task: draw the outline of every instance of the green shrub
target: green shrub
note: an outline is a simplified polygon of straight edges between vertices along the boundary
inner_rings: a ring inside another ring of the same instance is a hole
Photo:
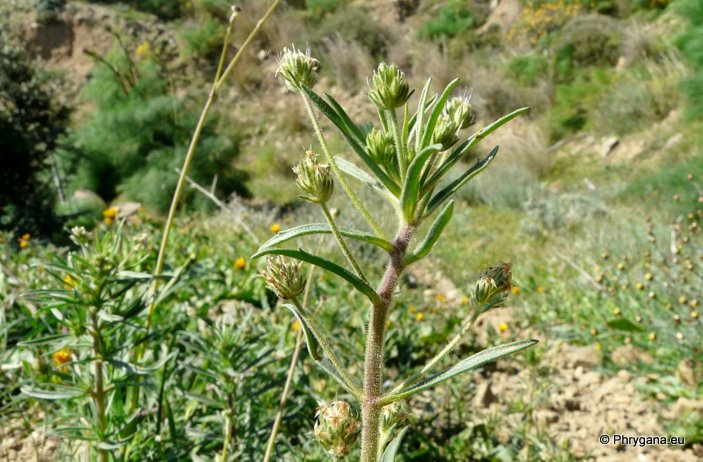
[[[379,59],[384,56],[390,38],[386,28],[367,14],[363,9],[353,5],[349,5],[337,9],[334,13],[326,17],[313,32],[311,39],[311,46],[324,47],[324,40],[338,36],[349,42],[357,42],[373,57]]]
[[[557,42],[556,57],[556,65],[557,75],[560,80],[570,80],[577,69],[589,66],[612,66],[616,64],[621,52],[622,34],[618,31],[619,27],[616,21],[605,16],[597,15],[588,15],[577,17],[568,22],[561,31]]]
[[[689,117],[699,119],[703,118],[703,3],[697,0],[679,0],[673,4],[674,9],[688,20],[688,29],[675,39],[677,45],[693,69],[692,75],[682,81],[682,88],[688,97],[689,105],[687,113]]]
[[[445,38],[451,38],[464,31],[471,29],[475,26],[475,20],[470,10],[463,6],[463,2],[455,1],[451,1],[445,7],[441,9],[437,17],[431,19],[424,23],[419,30],[419,36],[432,39]]]
[[[528,55],[516,56],[506,63],[505,71],[508,76],[523,84],[530,86],[534,86],[542,79],[548,76],[549,72],[549,61],[545,56],[537,54],[526,54]]]
[[[569,84],[560,84],[556,86],[554,104],[551,109],[548,118],[548,124],[551,142],[555,142],[578,131],[589,127],[589,115],[610,83],[612,77],[603,69],[594,69],[577,77],[575,81]]]
[[[54,81],[36,69],[24,49],[5,33],[0,35],[0,88],[0,175],[0,230],[37,234],[51,234],[60,228],[52,212],[55,195],[50,168],[50,164],[57,139],[66,129],[70,113],[69,109],[58,100]]]
[[[153,14],[162,19],[171,20],[180,17],[186,9],[186,5],[190,3],[186,0],[91,0],[95,3],[106,3],[108,4],[123,3],[137,10]]]
[[[98,65],[92,79],[83,90],[81,96],[95,103],[95,109],[82,124],[76,127],[62,143],[64,160],[72,170],[71,187],[95,190],[107,203],[118,197],[139,201],[148,207],[160,211],[167,210],[177,178],[176,169],[180,167],[198,114],[188,108],[187,103],[173,96],[175,90],[167,86],[168,79],[161,64],[148,56],[135,63],[120,50],[108,55],[107,60],[113,64],[113,69],[127,69],[117,73],[104,65]],[[203,131],[198,152],[191,167],[190,178],[209,185],[217,174],[217,194],[227,195],[233,192],[245,193],[242,174],[233,168],[232,161],[238,152],[236,141],[217,132],[218,120],[214,116]],[[191,191],[186,199],[204,206],[205,200]]]

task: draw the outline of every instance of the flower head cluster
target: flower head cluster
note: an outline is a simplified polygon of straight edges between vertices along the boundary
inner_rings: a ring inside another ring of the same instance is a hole
[[[292,169],[296,175],[296,185],[303,194],[302,198],[311,202],[323,204],[327,202],[333,194],[334,188],[334,184],[328,164],[320,164],[316,158],[312,151],[308,151],[305,158],[297,165]]]
[[[433,133],[433,143],[441,144],[443,150],[448,149],[458,141],[457,133],[459,128],[458,125],[453,118],[446,114],[441,114],[438,120]]]
[[[318,78],[319,64],[318,60],[310,56],[310,51],[309,49],[304,52],[292,46],[290,49],[284,48],[283,52],[278,61],[279,66],[276,71],[275,75],[283,78],[287,86],[291,91],[296,92],[300,90],[304,87],[312,88],[316,83]]]
[[[476,122],[476,115],[470,103],[470,96],[468,97],[456,97],[449,100],[445,105],[444,112],[450,119],[452,119],[459,129],[464,129],[470,126]]]
[[[357,439],[360,426],[359,422],[354,416],[350,405],[345,401],[336,401],[329,404],[321,404],[318,408],[314,430],[314,434],[324,448],[330,454],[336,458],[341,458],[348,454],[351,448]]]
[[[391,133],[373,128],[366,137],[366,145],[368,152],[371,157],[377,164],[385,166],[391,164],[395,156],[395,149],[393,137]]]
[[[369,84],[369,99],[380,109],[385,109],[389,110],[397,108],[405,104],[409,99],[411,92],[404,73],[395,65],[389,65],[382,62],[374,72]]]
[[[297,297],[303,292],[305,284],[304,278],[300,270],[303,262],[297,262],[282,256],[272,256],[267,258],[267,268],[260,273],[264,279],[268,287],[275,292],[278,297],[282,299],[292,299]]]

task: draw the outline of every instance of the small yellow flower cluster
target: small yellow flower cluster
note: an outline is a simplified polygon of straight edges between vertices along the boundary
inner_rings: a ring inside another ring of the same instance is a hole
[[[21,249],[26,249],[29,245],[29,243],[31,236],[29,233],[25,233],[17,240],[18,244]]]
[[[276,223],[272,223],[269,228],[272,233],[276,234],[280,232],[280,228],[281,230],[280,224]]]
[[[149,42],[145,41],[144,41],[137,47],[135,51],[135,55],[138,59],[142,59],[146,58],[150,55],[151,49]]]
[[[549,33],[561,27],[570,19],[580,14],[583,10],[583,6],[577,3],[567,3],[563,0],[544,3],[536,8],[525,8],[520,19],[514,26],[510,28],[507,34],[507,39],[509,43],[516,43],[525,38],[531,46],[535,46],[539,41]]]
[[[76,279],[72,278],[70,274],[67,274],[64,279],[65,287],[66,290],[71,290],[75,287],[78,282]]]
[[[245,258],[240,256],[240,257],[235,260],[234,265],[236,269],[240,270],[244,270],[246,267],[246,262]]]
[[[113,223],[117,216],[118,212],[119,211],[117,207],[110,207],[110,208],[103,210],[102,214],[104,223],[109,226]]]
[[[65,347],[57,351],[52,354],[52,358],[54,366],[58,369],[65,369],[64,365],[70,361],[72,357],[73,352],[69,347]]]

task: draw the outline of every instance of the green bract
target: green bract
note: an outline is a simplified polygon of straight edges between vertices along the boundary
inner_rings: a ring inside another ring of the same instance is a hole
[[[382,166],[387,166],[392,163],[395,157],[395,149],[392,134],[384,131],[373,128],[366,137],[366,149],[373,160],[378,164]]]

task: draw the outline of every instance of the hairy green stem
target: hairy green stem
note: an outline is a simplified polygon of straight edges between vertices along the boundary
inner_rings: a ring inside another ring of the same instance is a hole
[[[326,203],[321,203],[320,205],[327,221],[338,244],[347,261],[352,267],[356,273],[364,282],[368,284],[368,281],[363,272],[348,248],[342,236]]]
[[[446,346],[426,364],[424,365],[422,369],[406,379],[392,390],[391,394],[398,392],[407,386],[411,386],[419,381],[447,354],[456,347],[473,325],[477,318],[481,310],[475,309],[469,318],[464,324],[460,332],[448,342]]]
[[[97,310],[93,310],[90,315],[92,327],[93,346],[94,354],[97,359],[94,361],[95,387],[93,394],[97,416],[98,424],[98,428],[100,433],[99,438],[101,440],[105,437],[105,433],[107,428],[106,419],[105,394],[104,383],[101,338],[99,328],[99,321],[97,315]],[[108,453],[105,449],[99,448],[97,449],[100,462],[107,462],[109,459]]]
[[[399,231],[393,243],[394,249],[391,254],[391,258],[377,292],[383,302],[373,305],[368,330],[365,355],[364,386],[361,406],[362,412],[362,427],[361,462],[377,462],[382,448],[380,442],[380,419],[382,407],[379,402],[383,393],[383,365],[385,334],[388,312],[393,300],[393,293],[403,270],[403,260],[407,251],[408,245],[416,229],[409,225],[404,225]]]
[[[302,98],[309,116],[313,125],[314,130],[326,159],[330,165],[335,176],[347,195],[375,233],[380,237],[387,240],[379,225],[361,202],[348,184],[332,155],[323,133],[311,102],[305,93],[300,92]]]
[[[343,379],[352,387],[353,394],[358,395],[360,391],[354,386],[354,381],[351,377],[339,358],[334,352],[334,349],[329,344],[325,338],[321,337],[317,339],[330,362],[335,368]],[[289,299],[301,312],[305,312],[296,296],[296,298]]]
[[[408,169],[406,151],[398,123],[396,111],[392,109],[390,110],[386,110],[387,117],[391,130],[396,148],[396,152],[400,173],[401,182],[403,181],[407,172],[407,167]]]
[[[272,455],[275,444],[275,440],[279,429],[283,414],[287,401],[294,374],[303,343],[303,331],[302,328],[297,333],[295,346],[284,387],[267,445],[264,457],[263,462],[269,462]],[[303,306],[308,307],[312,286],[313,278],[315,270],[315,266],[311,264],[309,268],[306,282],[305,291],[303,295]],[[320,244],[322,243],[322,239],[320,239]]]

